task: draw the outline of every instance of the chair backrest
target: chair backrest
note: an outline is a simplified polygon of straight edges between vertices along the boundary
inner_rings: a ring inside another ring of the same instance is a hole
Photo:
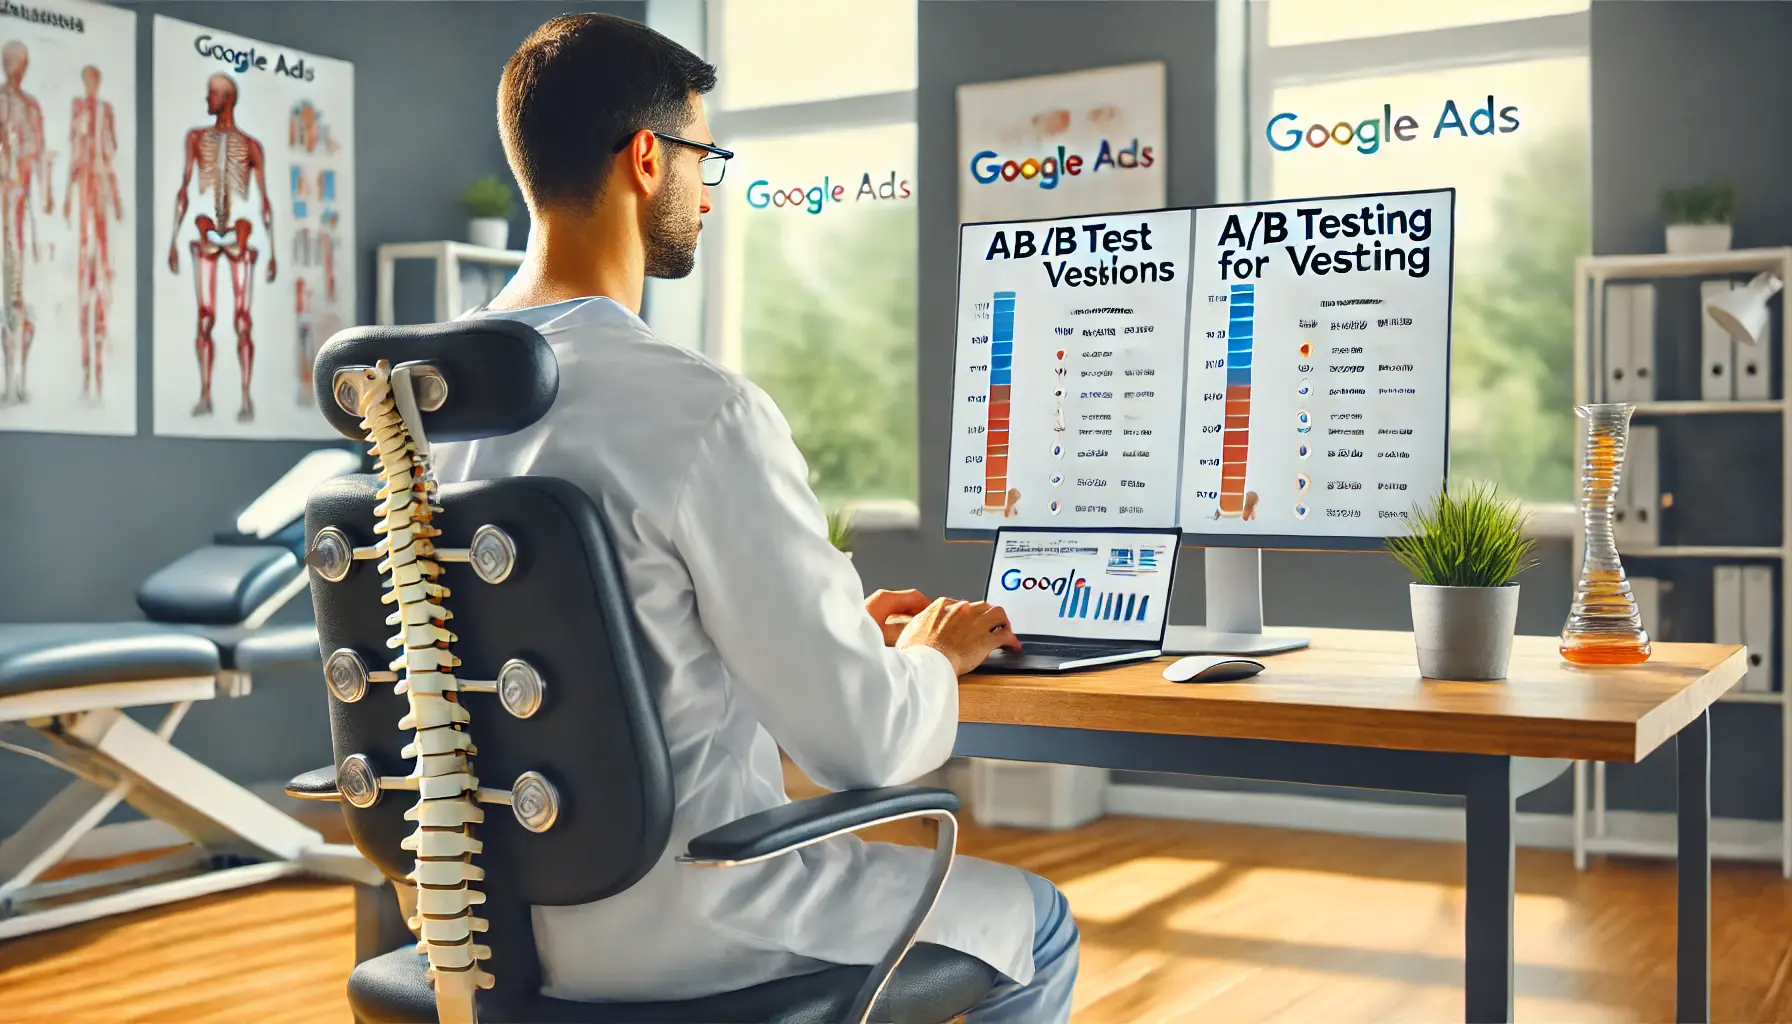
[[[443,1020],[470,1020],[472,1001],[496,1016],[535,997],[541,985],[529,907],[588,903],[624,891],[654,866],[668,844],[674,799],[669,756],[644,668],[644,654],[621,573],[594,501],[568,482],[534,475],[435,485],[429,459],[430,444],[495,436],[524,429],[545,415],[557,395],[558,370],[551,350],[536,331],[513,320],[491,319],[418,326],[357,328],[335,335],[316,356],[318,404],[340,432],[371,441],[379,473],[334,479],[311,492],[306,514],[307,563],[325,667],[334,757],[349,831],[356,846],[390,878],[416,884],[422,938]]]

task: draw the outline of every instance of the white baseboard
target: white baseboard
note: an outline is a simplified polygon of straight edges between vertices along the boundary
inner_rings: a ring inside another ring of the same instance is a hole
[[[1289,794],[1209,790],[1136,784],[1109,784],[1105,809],[1111,814],[1169,819],[1219,822],[1403,839],[1461,842],[1465,836],[1465,819],[1459,808],[1378,803]],[[1663,812],[1607,811],[1607,835],[1588,844],[1603,851],[1641,856],[1672,856],[1676,832],[1674,815]],[[1711,851],[1714,859],[1779,862],[1781,858],[1782,827],[1778,821],[1714,818],[1711,824]],[[1517,845],[1553,849],[1573,848],[1573,820],[1567,815],[1521,812],[1516,815],[1514,839]]]

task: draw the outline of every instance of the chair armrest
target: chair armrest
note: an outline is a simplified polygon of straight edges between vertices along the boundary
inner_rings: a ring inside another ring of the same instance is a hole
[[[327,801],[340,801],[340,793],[338,787],[337,768],[332,765],[304,773],[290,780],[284,787],[285,795],[299,799]]]
[[[760,862],[845,833],[906,818],[932,817],[939,823],[929,876],[907,922],[885,955],[871,969],[842,1020],[846,1024],[866,1024],[873,1006],[933,909],[955,857],[959,798],[950,790],[917,786],[903,786],[831,793],[772,808],[726,824],[691,840],[679,862],[707,868],[727,868]]]
[[[871,790],[836,792],[797,801],[741,818],[692,839],[681,862],[718,866],[745,864],[781,855],[830,837],[905,818],[948,815],[960,809],[960,799],[950,790],[918,786],[900,786]]]

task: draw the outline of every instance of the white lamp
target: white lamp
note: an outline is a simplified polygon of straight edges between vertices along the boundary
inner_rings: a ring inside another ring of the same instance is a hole
[[[1737,341],[1753,345],[1759,344],[1770,321],[1768,302],[1783,286],[1781,279],[1771,272],[1762,272],[1744,287],[1720,293],[1706,304],[1706,312]]]

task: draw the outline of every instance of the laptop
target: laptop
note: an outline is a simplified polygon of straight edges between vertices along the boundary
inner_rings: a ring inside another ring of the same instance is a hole
[[[998,649],[976,670],[985,672],[1058,672],[1160,657],[1180,535],[1177,529],[1051,528],[1004,528],[998,530],[985,600],[1004,609],[1024,650]]]

